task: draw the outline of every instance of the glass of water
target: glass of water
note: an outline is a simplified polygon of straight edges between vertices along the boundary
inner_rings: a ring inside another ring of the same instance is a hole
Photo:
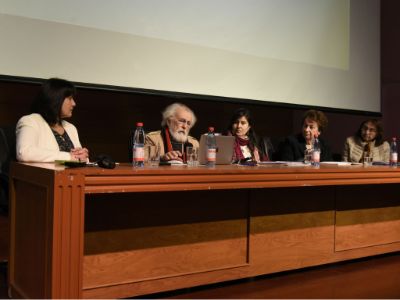
[[[312,149],[307,149],[309,148],[305,149],[304,154],[304,163],[307,164],[311,164],[312,160],[312,153],[313,153]]]
[[[198,149],[194,147],[190,147],[190,146],[186,148],[186,153],[187,165],[190,166],[198,166]]]
[[[372,164],[373,160],[371,155],[369,153],[365,152],[364,154],[363,161],[363,165],[366,166],[372,166]]]
[[[145,147],[145,161],[148,166],[153,167],[158,166],[160,161],[160,147],[157,145],[149,145]]]

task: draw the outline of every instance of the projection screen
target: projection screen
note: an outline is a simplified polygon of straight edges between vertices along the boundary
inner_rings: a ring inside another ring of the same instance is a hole
[[[226,97],[230,99],[243,99],[375,112],[380,112],[380,71],[379,0],[130,0],[0,0],[0,75],[41,78],[58,77],[77,82],[124,87]]]

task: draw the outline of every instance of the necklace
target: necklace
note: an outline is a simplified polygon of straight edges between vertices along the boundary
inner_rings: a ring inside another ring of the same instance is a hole
[[[56,125],[53,125],[52,124],[51,129],[57,133],[61,136],[64,134],[65,130],[62,125],[58,124],[54,124]]]

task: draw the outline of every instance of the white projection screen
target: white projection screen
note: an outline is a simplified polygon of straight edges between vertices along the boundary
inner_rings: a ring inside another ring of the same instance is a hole
[[[59,77],[73,81],[91,84],[226,97],[230,99],[253,100],[372,112],[380,112],[380,9],[379,0],[112,0],[0,0],[0,75],[40,78]]]

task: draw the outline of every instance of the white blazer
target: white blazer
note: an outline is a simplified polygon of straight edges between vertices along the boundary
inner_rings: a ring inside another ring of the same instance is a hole
[[[71,160],[71,154],[68,152],[60,151],[59,146],[53,133],[49,125],[40,114],[34,113],[22,117],[18,122],[16,128],[16,150],[17,160],[25,162],[53,162],[56,160]],[[70,123],[62,119],[62,125],[69,136],[75,148],[81,147],[76,127]]]

